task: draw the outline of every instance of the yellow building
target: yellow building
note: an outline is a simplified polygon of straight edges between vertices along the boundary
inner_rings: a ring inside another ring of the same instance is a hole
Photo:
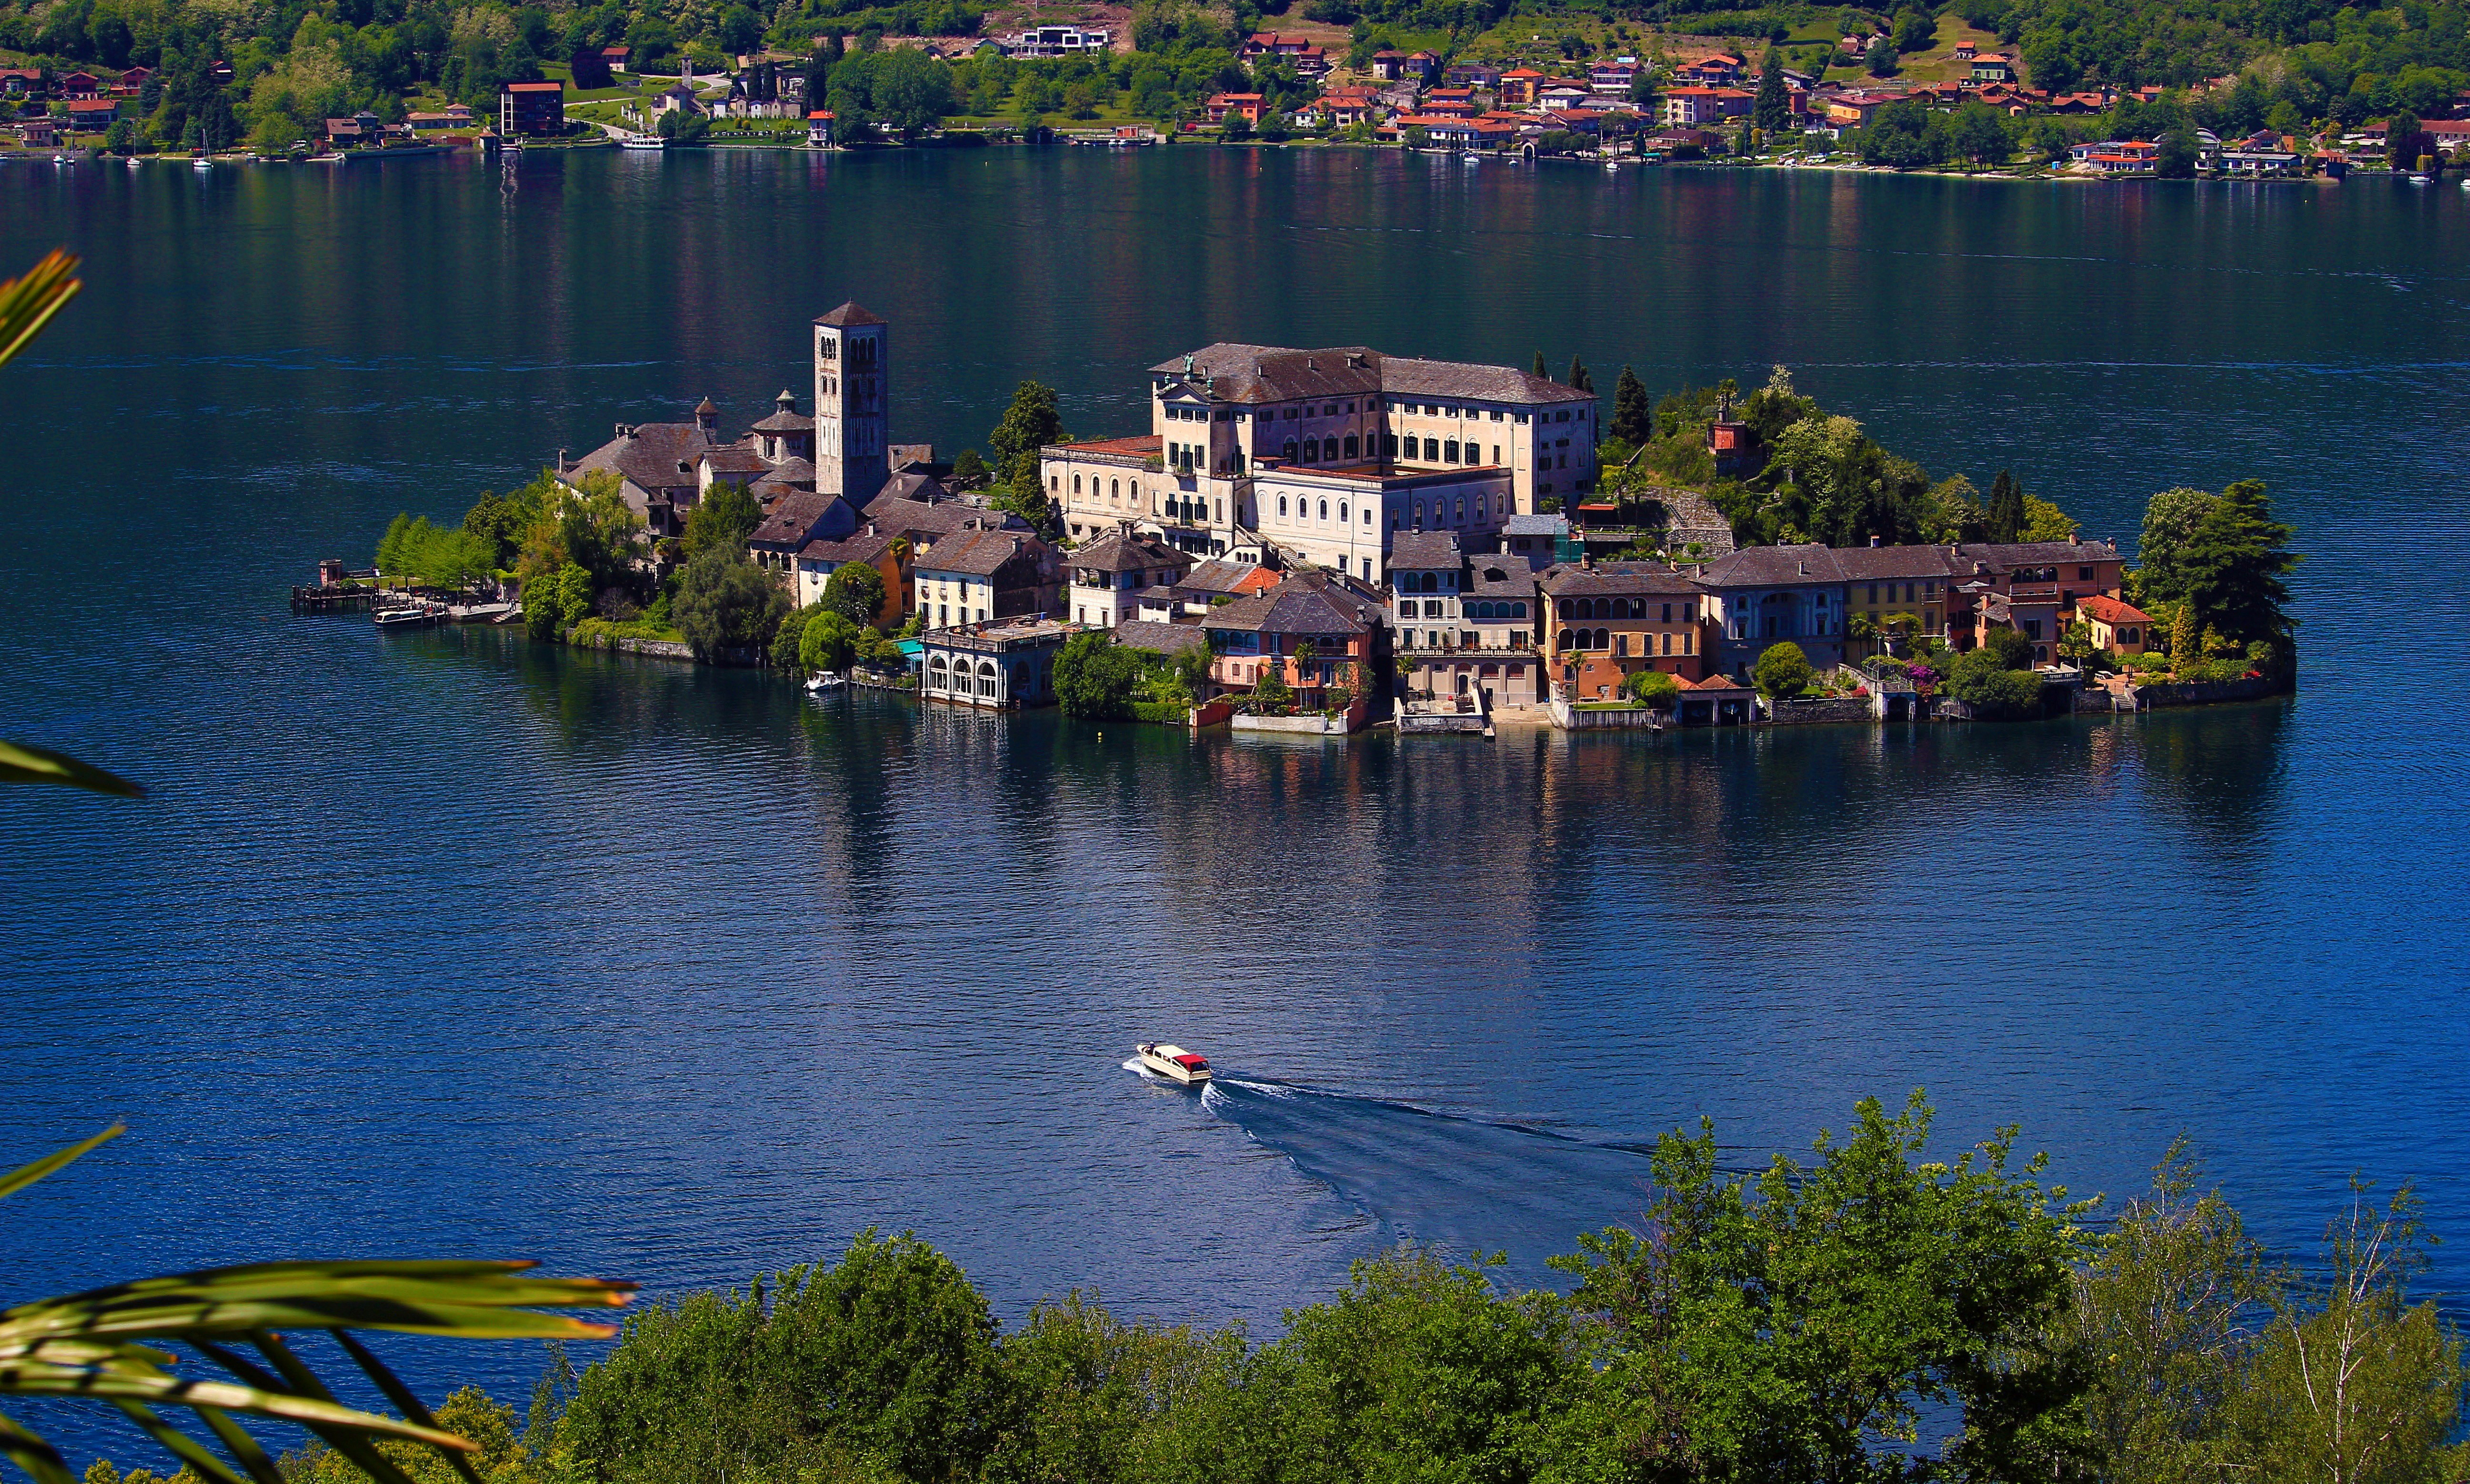
[[[1849,629],[1859,627],[1849,620],[1867,617],[1874,638],[1847,642],[1847,659],[1862,659],[1882,652],[1885,638],[1908,617],[1911,637],[1945,638],[1957,568],[1949,548],[1942,546],[1872,546],[1840,549],[1831,553],[1847,579],[1846,603]]]

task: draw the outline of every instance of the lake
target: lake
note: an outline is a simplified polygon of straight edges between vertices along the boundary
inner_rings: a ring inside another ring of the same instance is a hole
[[[832,1254],[860,1228],[913,1229],[964,1263],[1007,1317],[1079,1285],[1139,1315],[1275,1323],[1392,1240],[1506,1250],[1526,1282],[1575,1233],[1643,1207],[1642,1141],[1708,1114],[1746,1165],[1926,1085],[1951,1151],[2012,1121],[2074,1191],[2127,1194],[2181,1129],[2267,1239],[2307,1251],[2358,1172],[2419,1181],[2439,1233],[2470,1237],[2463,914],[2443,904],[2466,838],[2460,766],[2470,448],[2470,196],[2389,186],[2037,185],[1765,172],[1468,168],[1382,154],[1175,148],[1143,151],[581,154],[329,169],[0,166],[0,265],[64,243],[84,255],[87,290],[5,382],[18,650],[0,733],[70,749],[150,785],[142,804],[17,790],[0,802],[0,1076],[12,1162],[126,1117],[130,1137],[12,1201],[0,1291],[20,1298],[169,1268],[283,1255],[519,1255],[673,1293]],[[2012,469],[2099,534],[2130,541],[2153,490],[2260,477],[2299,532],[2302,691],[2287,704],[2036,725],[1293,745],[804,696],[768,677],[564,652],[492,630],[378,636],[363,619],[289,617],[284,591],[331,554],[362,564],[397,510],[454,520],[478,493],[711,396],[735,428],[807,386],[806,321],[851,297],[892,321],[895,436],[979,448],[1020,378],[1056,385],[1076,434],[1139,430],[1146,366],[1213,340],[1375,345],[1398,354],[1637,371],[1656,392],[1774,366],[1937,475]],[[526,1390],[537,1351],[413,1347],[419,1383]],[[1141,1083],[1120,1063],[1156,1035],[1204,1049],[1232,1079],[1207,1100]],[[2435,1287],[2470,1281],[2460,1243],[2439,1249]]]

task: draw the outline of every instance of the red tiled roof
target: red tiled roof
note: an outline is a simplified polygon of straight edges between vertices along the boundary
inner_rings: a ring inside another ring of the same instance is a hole
[[[1084,453],[1143,455],[1156,455],[1162,452],[1162,437],[1158,434],[1078,442],[1060,446],[1066,452]]]
[[[2118,599],[2097,594],[2077,599],[2077,606],[2080,612],[2093,618],[2111,624],[2126,623],[2151,624],[2151,617],[2139,610]]]

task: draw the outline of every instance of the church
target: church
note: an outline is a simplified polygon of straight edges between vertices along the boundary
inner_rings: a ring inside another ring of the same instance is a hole
[[[799,413],[795,394],[785,389],[775,399],[772,412],[734,437],[723,437],[719,409],[706,398],[686,423],[617,424],[612,440],[572,462],[561,451],[555,472],[559,480],[578,489],[589,475],[616,475],[623,497],[656,540],[683,535],[687,516],[717,483],[735,484],[756,496],[765,517],[753,544],[758,560],[782,568],[811,542],[841,542],[859,530],[867,507],[895,482],[904,497],[944,493],[934,478],[932,445],[895,445],[889,440],[889,323],[851,301],[813,320],[811,416]]]

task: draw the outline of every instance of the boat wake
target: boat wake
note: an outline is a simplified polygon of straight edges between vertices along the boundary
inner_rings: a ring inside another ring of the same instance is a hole
[[[1373,1221],[1381,1247],[1401,1241],[1431,1245],[1456,1257],[1501,1250],[1508,1255],[1509,1284],[1566,1287],[1568,1280],[1545,1267],[1548,1256],[1576,1250],[1576,1234],[1613,1224],[1639,1224],[1652,1200],[1648,1148],[1587,1142],[1536,1127],[1434,1112],[1412,1104],[1222,1075],[1202,1091],[1201,1103]]]

